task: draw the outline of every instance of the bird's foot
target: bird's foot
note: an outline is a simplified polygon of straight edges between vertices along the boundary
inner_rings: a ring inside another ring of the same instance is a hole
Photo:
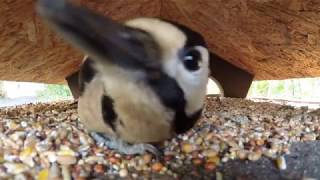
[[[108,136],[100,133],[92,132],[90,134],[95,141],[99,144],[102,144],[106,146],[111,149],[113,149],[123,154],[129,155],[140,154],[140,155],[145,153],[148,152],[152,153],[153,154],[158,158],[160,155],[160,151],[154,146],[150,144],[130,144],[118,138]]]

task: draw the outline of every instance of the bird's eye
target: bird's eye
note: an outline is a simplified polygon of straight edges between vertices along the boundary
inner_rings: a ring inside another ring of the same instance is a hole
[[[190,71],[195,71],[199,69],[200,68],[201,56],[200,52],[197,50],[193,48],[192,49],[188,49],[184,54],[182,58],[183,59],[183,63],[186,69],[188,69]]]

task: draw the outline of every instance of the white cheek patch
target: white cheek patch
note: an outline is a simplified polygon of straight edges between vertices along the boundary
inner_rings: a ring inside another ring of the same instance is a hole
[[[208,80],[209,72],[209,53],[205,47],[199,46],[194,47],[200,52],[202,58],[202,62],[200,64],[200,69],[195,71],[190,71],[186,69],[182,61],[177,56],[168,61],[164,64],[164,68],[170,77],[174,78],[182,89],[185,95],[186,100],[187,104],[186,111],[187,115],[190,115],[202,108],[205,97]]]

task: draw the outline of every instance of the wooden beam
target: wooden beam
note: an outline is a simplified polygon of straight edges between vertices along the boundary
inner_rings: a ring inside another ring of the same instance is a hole
[[[110,0],[106,1],[94,0],[74,0],[77,2],[107,16],[120,21],[142,16],[161,17],[177,21],[188,26],[204,35],[212,51],[233,65],[255,75],[255,80],[280,79],[320,76],[320,12],[320,0],[230,0],[226,1],[220,0],[137,0],[133,1],[123,0]],[[35,0],[20,1],[16,0],[0,1],[0,80],[29,81],[51,83],[65,83],[65,77],[78,70],[83,55],[58,37],[44,25],[35,12]]]

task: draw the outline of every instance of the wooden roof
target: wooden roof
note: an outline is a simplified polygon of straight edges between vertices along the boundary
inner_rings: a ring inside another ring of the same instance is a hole
[[[212,51],[223,57],[230,62],[254,74],[256,80],[269,79],[282,79],[298,77],[307,77],[320,76],[320,48],[319,44],[320,38],[320,0],[315,0],[78,0],[77,2],[119,21],[142,16],[159,16],[180,22],[202,33],[205,37]],[[11,80],[53,83],[63,83],[66,76],[77,70],[82,58],[82,54],[64,42],[46,27],[37,16],[34,10],[34,0],[8,0],[0,2],[0,80]]]

